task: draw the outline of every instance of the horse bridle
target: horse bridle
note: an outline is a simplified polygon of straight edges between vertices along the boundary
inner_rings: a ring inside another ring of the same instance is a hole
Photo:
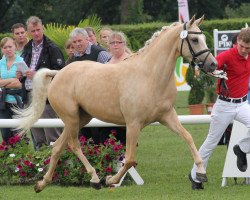
[[[206,61],[211,51],[210,49],[205,49],[195,53],[192,47],[188,38],[188,34],[203,34],[203,32],[202,31],[198,32],[192,31],[187,31],[186,24],[188,23],[184,23],[184,29],[181,33],[180,36],[182,40],[181,47],[181,55],[182,57],[182,52],[184,40],[186,40],[190,51],[192,55],[192,58],[191,65],[193,69],[197,67],[206,74],[209,75],[203,68]],[[229,95],[229,91],[226,82],[225,83],[225,78],[221,78],[220,83],[220,94],[227,98]],[[203,62],[200,62],[198,58],[201,55],[205,53],[207,53],[207,54]],[[225,74],[226,70],[226,66],[225,65],[223,71]]]
[[[203,32],[187,31],[186,24],[188,23],[184,23],[184,29],[181,34],[183,33],[184,35],[185,36],[181,37],[182,41],[181,46],[181,55],[182,57],[182,52],[184,40],[186,40],[188,45],[189,51],[191,52],[192,56],[191,66],[194,68],[194,67],[198,66],[200,70],[201,70],[206,73],[203,68],[206,61],[211,51],[210,49],[205,49],[200,51],[196,53],[194,51],[192,47],[188,38],[188,35],[191,34],[203,34]],[[206,52],[207,54],[203,62],[200,62],[199,58],[198,57]]]

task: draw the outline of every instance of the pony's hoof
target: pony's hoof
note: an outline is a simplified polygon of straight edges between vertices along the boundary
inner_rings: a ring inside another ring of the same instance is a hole
[[[208,180],[207,176],[205,175],[207,174],[198,173],[197,171],[196,176],[197,180],[199,180],[201,182],[207,182]]]
[[[95,189],[97,190],[101,189],[101,185],[99,181],[99,183],[90,182],[90,186]]]
[[[110,175],[106,177],[106,185],[108,186],[110,186],[113,185],[109,183],[109,180],[113,177]]]
[[[35,192],[38,193],[42,191],[41,187],[40,187],[38,182],[37,182],[34,187]]]

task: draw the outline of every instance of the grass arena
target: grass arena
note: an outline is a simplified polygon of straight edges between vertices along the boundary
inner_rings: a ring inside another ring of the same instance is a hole
[[[151,199],[159,200],[172,199],[224,199],[230,200],[244,198],[248,197],[250,193],[248,185],[242,185],[243,179],[239,178],[237,186],[232,178],[228,178],[228,182],[227,187],[221,187],[222,175],[223,168],[227,150],[225,145],[217,147],[207,170],[208,180],[204,191],[193,191],[188,180],[188,174],[193,162],[187,146],[184,141],[168,129],[162,126],[149,126],[142,130],[139,140],[136,159],[138,163],[136,169],[144,181],[144,185],[140,186],[136,185],[134,181],[127,175],[121,187],[115,188],[104,187],[100,190],[95,190],[89,187],[74,187],[76,186],[67,187],[57,186],[52,184],[47,187],[44,192],[38,194],[34,193],[33,185],[20,185],[12,186],[0,185],[0,199],[36,199],[39,194],[39,199],[58,199],[62,200],[75,199],[116,199],[126,200]],[[209,124],[199,124],[195,125],[183,125],[192,135],[194,140],[198,147],[202,144],[207,134]],[[176,109],[179,115],[187,115],[189,112],[187,106],[187,100],[188,92],[178,92],[176,105]]]

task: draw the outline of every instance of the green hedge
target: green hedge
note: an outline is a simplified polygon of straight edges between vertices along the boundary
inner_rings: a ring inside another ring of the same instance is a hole
[[[109,26],[114,30],[123,31],[128,38],[129,42],[129,46],[135,51],[136,51],[142,47],[143,47],[145,42],[149,39],[150,39],[154,32],[161,29],[163,26],[168,25],[168,24],[161,22],[158,22],[154,23],[149,23],[130,25],[115,25]]]
[[[169,25],[172,23],[155,22],[157,23],[148,23],[132,25],[116,25],[110,26],[112,29],[117,30],[123,31],[127,36],[131,45],[131,48],[135,51],[144,46],[145,41],[146,41],[151,37],[154,32],[161,29],[161,27],[166,26],[164,25]],[[201,28],[205,34],[207,38],[207,42],[209,49],[210,47],[213,53],[213,31],[214,29],[223,30],[238,30],[245,26],[245,23],[248,23],[250,26],[250,18],[240,18],[236,19],[232,19],[214,20],[206,20],[202,23]]]
[[[0,36],[0,40],[1,40],[5,37],[12,37],[12,34],[10,33],[4,33],[2,34],[1,32]]]
[[[245,27],[246,22],[249,26],[250,24],[250,17],[248,18],[238,18],[232,19],[214,20],[210,20],[206,21],[206,19],[202,25],[201,24],[201,29],[210,33],[211,34],[213,34],[213,29],[224,30],[239,30],[244,27]]]

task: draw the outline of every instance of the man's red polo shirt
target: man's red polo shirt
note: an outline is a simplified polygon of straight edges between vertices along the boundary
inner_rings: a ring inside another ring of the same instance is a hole
[[[238,47],[235,47],[230,49],[219,54],[216,58],[218,62],[218,67],[217,69],[221,70],[223,69],[223,65],[226,64],[227,66],[226,70],[228,79],[226,82],[227,85],[230,93],[229,92],[229,97],[232,98],[240,98],[244,96],[248,93],[248,85],[250,73],[250,53],[249,55],[247,59],[246,59],[240,55],[239,54],[237,48]],[[218,80],[217,91],[218,94],[219,92],[219,84],[220,80]]]

